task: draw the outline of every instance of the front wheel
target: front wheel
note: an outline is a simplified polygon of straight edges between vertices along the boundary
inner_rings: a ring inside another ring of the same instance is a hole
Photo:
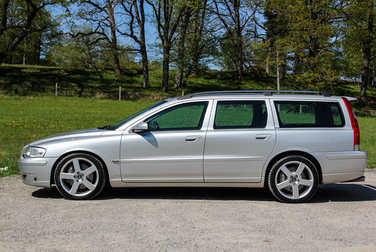
[[[90,199],[96,197],[103,189],[106,183],[106,174],[102,163],[92,155],[84,153],[78,153],[65,156],[58,164],[54,176],[56,186],[61,195],[69,199]]]
[[[292,155],[294,156],[288,156],[283,158],[274,164],[270,171],[268,178],[268,185],[271,192],[279,201],[291,203],[298,203],[305,202],[311,199],[317,191],[318,187],[319,178],[317,170],[313,163],[305,157]]]

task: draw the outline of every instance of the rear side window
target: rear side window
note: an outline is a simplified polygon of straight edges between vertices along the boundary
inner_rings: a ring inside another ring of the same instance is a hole
[[[264,101],[218,101],[217,106],[215,120],[213,128],[216,129],[242,128],[265,128],[266,124],[267,114],[266,106]]]
[[[297,127],[344,127],[344,121],[342,111],[338,103],[334,102],[315,102],[293,101],[274,101],[276,108],[279,120],[279,124],[281,128]]]

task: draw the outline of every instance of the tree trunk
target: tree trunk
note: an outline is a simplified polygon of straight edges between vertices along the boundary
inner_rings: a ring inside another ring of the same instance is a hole
[[[144,0],[140,0],[140,9],[138,9],[137,2],[135,0],[134,4],[136,12],[136,17],[139,25],[140,35],[140,39],[139,43],[140,47],[140,52],[142,59],[143,80],[143,88],[146,89],[150,88],[148,64],[148,58],[146,45],[145,32],[145,23],[144,4]]]
[[[191,15],[189,7],[185,13],[185,17],[181,28],[179,44],[178,45],[178,65],[177,74],[175,80],[176,89],[181,89],[182,87],[182,83],[184,70],[185,54],[185,43],[186,33],[189,22]]]
[[[363,67],[361,71],[361,83],[360,100],[360,104],[365,105],[367,101],[367,88],[369,84],[371,79],[370,74],[371,69],[370,68],[370,58],[371,50],[369,46],[365,43],[363,43],[362,49],[362,53],[363,59],[362,57],[361,62]]]
[[[143,46],[140,51],[142,59],[142,63],[143,79],[143,88],[146,89],[150,88],[149,76],[148,63],[147,51],[145,46]]]
[[[163,73],[161,90],[165,92],[168,92],[169,70],[169,62],[170,50],[170,46],[169,46],[164,43],[163,44]]]
[[[238,0],[237,1],[233,1],[234,5],[235,15],[235,22],[237,46],[236,64],[236,68],[238,76],[238,89],[240,89],[241,83],[244,79],[243,72],[243,41],[241,24],[240,15],[240,1]]]
[[[116,24],[115,19],[113,6],[111,2],[107,0],[108,13],[109,19],[110,17],[111,29],[111,36],[110,47],[113,58],[114,68],[115,76],[121,76],[121,71],[119,59],[118,49],[117,45],[116,28]]]
[[[362,57],[361,61],[363,68],[361,72],[362,78],[361,84],[360,99],[360,104],[364,106],[367,102],[367,87],[372,83],[371,68],[370,64],[371,64],[372,39],[373,30],[374,24],[374,15],[373,8],[374,10],[374,5],[372,2],[369,7],[369,14],[367,22],[367,34],[366,38],[362,41],[362,47],[361,49],[362,53]]]
[[[191,67],[193,75],[197,76],[198,78],[199,74],[199,63],[204,45],[199,45],[202,40],[203,33],[204,29],[206,14],[207,8],[207,4],[208,0],[204,0],[202,4],[203,4],[202,9],[202,13],[200,12],[195,11],[194,14],[194,18],[193,16],[194,21],[193,25],[194,27],[193,50],[193,54],[192,65]]]

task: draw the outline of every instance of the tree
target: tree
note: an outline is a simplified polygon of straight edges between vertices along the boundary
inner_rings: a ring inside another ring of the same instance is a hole
[[[150,88],[149,77],[149,66],[145,34],[145,25],[146,21],[145,10],[145,0],[133,0],[131,1],[122,1],[121,4],[125,12],[128,16],[126,21],[127,29],[126,31],[122,31],[118,30],[121,34],[127,36],[131,38],[138,44],[139,48],[139,52],[141,55],[142,60],[143,80],[143,88]]]
[[[212,6],[212,10],[216,15],[219,21],[223,28],[224,34],[223,32],[220,36],[219,42],[222,49],[222,53],[227,54],[227,57],[231,58],[235,66],[237,72],[238,80],[238,88],[240,88],[241,83],[243,80],[244,49],[244,41],[243,34],[249,22],[253,19],[256,12],[255,9],[247,8],[243,0],[213,0],[214,6]]]
[[[174,41],[176,37],[176,31],[180,21],[186,8],[186,3],[180,0],[157,0],[153,3],[151,0],[147,0],[148,4],[152,7],[159,37],[162,43],[163,57],[163,73],[161,90],[167,92],[168,90],[169,71],[170,57],[170,52]]]
[[[189,5],[185,10],[184,16],[181,25],[179,34],[179,38],[177,48],[178,46],[177,72],[175,80],[175,85],[176,89],[181,89],[182,87],[182,83],[185,64],[185,43],[189,22],[192,15],[192,9]]]
[[[97,35],[97,41],[105,40],[109,43],[112,56],[115,74],[117,76],[121,76],[121,69],[119,59],[118,45],[117,38],[117,24],[115,18],[115,9],[119,3],[119,1],[107,0],[81,0],[79,6],[81,7],[78,14],[79,18],[84,20],[91,24],[94,28],[88,32],[79,32],[75,34],[71,34],[75,37],[82,36],[86,36]]]
[[[323,89],[327,89],[329,85],[340,78],[340,71],[336,67],[338,58],[341,58],[339,47],[343,32],[341,25],[343,18],[341,14],[345,6],[345,2],[339,1],[322,0],[318,1],[309,0],[304,2],[296,0],[269,0],[269,8],[275,15],[275,22],[283,23],[286,27],[283,36],[276,38],[274,42],[276,46],[286,54],[294,71],[297,82],[301,88],[318,90]]]
[[[199,68],[201,60],[211,54],[215,50],[211,50],[214,45],[209,34],[212,31],[209,25],[207,5],[208,0],[200,1],[191,0],[187,8],[180,26],[179,29],[179,39],[175,46],[177,53],[177,72],[175,80],[175,84],[176,88],[181,88],[185,85],[186,77],[183,83],[183,77],[184,71],[187,77],[192,74],[195,76],[199,76]]]
[[[33,33],[42,32],[54,25],[50,17],[44,7],[61,4],[66,4],[65,0],[51,0],[47,1],[37,0],[16,0],[12,1],[8,0],[1,0],[0,37],[2,43],[0,46],[0,64],[2,64],[6,57],[16,49],[25,38],[27,36]],[[41,21],[37,24],[35,23]]]
[[[351,0],[345,11],[347,19],[346,24],[347,32],[344,41],[344,49],[348,57],[354,59],[354,58],[359,59],[360,62],[358,70],[361,76],[360,104],[365,105],[367,101],[367,88],[372,82],[376,75],[371,66],[375,66],[376,51],[375,46],[376,48],[376,9],[375,2],[371,0],[360,1],[356,0]]]

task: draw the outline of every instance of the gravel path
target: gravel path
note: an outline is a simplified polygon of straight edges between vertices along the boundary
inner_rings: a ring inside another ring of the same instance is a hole
[[[205,189],[201,188],[139,189],[109,189],[100,195],[97,199],[89,201],[72,201],[63,199],[54,188],[48,189],[25,186],[17,175],[0,179],[0,251],[376,251],[376,170],[368,170],[366,174],[366,183],[349,183],[320,186],[316,196],[307,204],[285,204],[276,202],[267,189]]]

